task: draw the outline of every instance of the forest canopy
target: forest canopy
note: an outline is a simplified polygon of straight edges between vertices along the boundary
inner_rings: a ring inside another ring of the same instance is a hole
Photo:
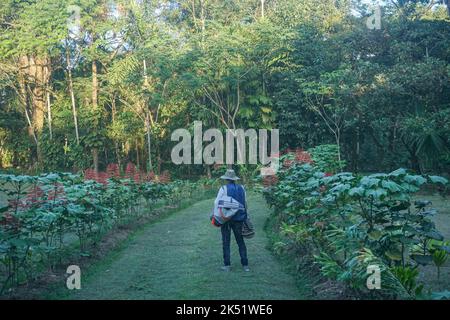
[[[133,161],[141,170],[159,172],[167,168],[180,175],[186,175],[185,168],[176,166],[170,161],[171,133],[178,128],[192,129],[194,121],[202,121],[205,127],[225,129],[248,128],[280,129],[280,149],[306,149],[325,144],[336,144],[350,171],[390,170],[403,166],[418,171],[448,172],[450,165],[450,2],[434,0],[392,0],[381,4],[380,28],[368,28],[367,20],[374,15],[370,2],[357,0],[180,0],[100,1],[92,0],[0,0],[0,169],[47,171],[54,170],[102,170],[110,163],[125,164]],[[205,174],[210,168],[200,165],[188,173]]]

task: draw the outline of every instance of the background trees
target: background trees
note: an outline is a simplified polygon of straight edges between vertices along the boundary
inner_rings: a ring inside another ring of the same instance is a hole
[[[446,3],[426,1],[395,1],[383,8],[381,30],[368,30],[365,23],[370,11],[362,1],[320,1],[267,0],[237,1],[195,0],[98,1],[92,0],[62,1],[58,0],[24,1],[3,0],[0,12],[0,167],[43,170],[62,169],[76,170],[88,168],[101,169],[111,162],[123,163],[133,160],[142,170],[157,171],[170,168],[170,134],[175,128],[190,127],[194,120],[202,120],[206,125],[224,128],[280,128],[282,148],[300,147],[306,149],[321,144],[336,143],[350,170],[388,170],[403,165],[419,172],[428,170],[447,171],[450,165],[450,81],[450,26]],[[210,168],[200,166],[189,174],[209,172]]]

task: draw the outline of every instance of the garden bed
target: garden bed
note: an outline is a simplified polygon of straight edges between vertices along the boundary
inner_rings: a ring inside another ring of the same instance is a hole
[[[319,298],[356,299],[427,299],[445,296],[445,290],[449,288],[448,235],[449,207],[444,196],[419,193],[421,187],[435,185],[435,190],[444,190],[449,181],[441,177],[413,175],[402,169],[386,174],[376,174],[368,176],[357,176],[350,173],[324,174],[309,164],[295,164],[278,173],[278,183],[264,190],[267,202],[274,208],[280,240],[274,244],[275,249],[292,256],[302,274],[309,269],[314,277],[320,274],[315,290]],[[379,291],[372,289],[368,282],[371,267],[380,271]],[[437,270],[441,273],[438,281]]]

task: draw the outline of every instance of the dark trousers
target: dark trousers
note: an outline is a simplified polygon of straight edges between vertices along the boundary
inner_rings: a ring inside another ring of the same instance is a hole
[[[244,267],[248,265],[247,251],[243,236],[242,235],[242,228],[243,222],[231,221],[226,222],[221,228],[223,249],[223,257],[225,266],[230,266],[230,256],[231,234],[232,229],[237,243],[239,248],[239,252],[241,259],[241,263]]]

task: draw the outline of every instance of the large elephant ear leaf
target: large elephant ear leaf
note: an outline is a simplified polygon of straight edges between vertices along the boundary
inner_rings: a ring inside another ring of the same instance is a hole
[[[439,176],[428,176],[428,177],[430,181],[431,182],[437,184],[447,185],[448,184],[448,180],[446,178]]]
[[[398,169],[388,174],[391,176],[397,177],[399,176],[403,176],[407,174],[407,173],[406,169],[403,168],[399,168],[401,169]]]
[[[398,192],[402,191],[402,190],[401,186],[394,182],[395,181],[383,180],[382,183],[382,187],[389,190],[391,192]]]
[[[367,191],[366,194],[367,196],[371,196],[376,199],[379,199],[384,197],[388,195],[387,191],[385,189],[381,188],[377,188],[373,190],[372,189]]]
[[[412,184],[418,187],[425,183],[427,180],[423,177],[419,175],[406,175],[404,179],[407,183]]]
[[[365,189],[362,187],[354,187],[349,190],[349,195],[352,197],[359,197],[363,196]]]

